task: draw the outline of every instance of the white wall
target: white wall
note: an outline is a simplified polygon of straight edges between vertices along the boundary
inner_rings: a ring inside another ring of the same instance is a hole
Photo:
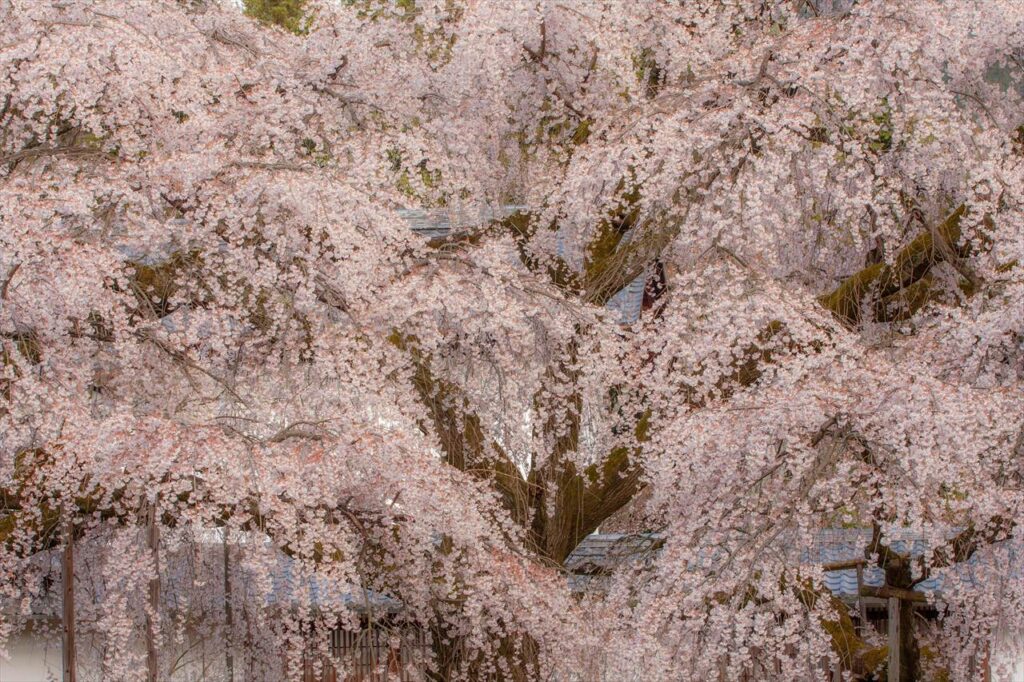
[[[7,648],[10,657],[7,661],[0,659],[0,682],[60,682],[62,675],[62,660],[60,638],[46,639],[37,634],[25,633],[14,636],[8,643]]]
[[[990,662],[993,682],[1024,682],[1024,647],[1020,647],[1020,638],[1012,638],[1006,637],[1000,646],[995,647]]]

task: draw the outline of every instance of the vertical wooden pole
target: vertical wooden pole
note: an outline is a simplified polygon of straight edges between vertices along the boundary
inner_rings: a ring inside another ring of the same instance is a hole
[[[900,614],[901,608],[900,599],[891,597],[888,600],[888,682],[900,682]]]
[[[74,545],[73,524],[69,519],[66,526],[66,538],[62,561],[62,572],[63,632],[63,682],[76,682],[75,612],[74,607]]]
[[[159,613],[160,601],[159,556],[159,527],[157,517],[156,503],[150,507],[147,523],[147,542],[153,558],[156,573],[151,579],[149,585],[149,607],[152,613],[147,615],[147,646],[148,682],[158,682],[159,662],[156,644],[157,617]]]
[[[862,637],[867,631],[867,611],[865,601],[862,595],[863,587],[863,576],[864,568],[863,564],[858,564],[856,569],[858,597],[857,598],[858,612],[860,621],[859,625],[858,632]]]
[[[229,567],[229,527],[223,526],[223,566],[225,613],[225,636],[226,668],[226,680],[230,682],[234,681],[233,670],[232,640],[233,632],[233,617],[231,599],[231,587]]]

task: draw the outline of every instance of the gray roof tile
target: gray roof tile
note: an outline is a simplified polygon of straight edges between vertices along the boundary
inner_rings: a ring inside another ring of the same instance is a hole
[[[565,567],[571,574],[569,578],[570,588],[576,591],[604,588],[608,581],[607,576],[620,566],[649,560],[658,552],[664,541],[663,536],[655,534],[595,534],[586,537],[566,560]],[[872,536],[870,529],[852,529],[830,528],[819,531],[810,546],[799,550],[799,564],[815,565],[861,559]],[[969,586],[980,580],[976,556],[971,559],[937,574],[920,583],[915,589],[922,592],[940,595],[948,581],[953,577]],[[856,568],[824,572],[824,584],[836,596],[849,600],[858,597],[857,574]],[[928,550],[928,543],[921,536],[907,535],[893,541],[891,545],[895,551],[919,556]],[[865,566],[863,570],[863,585],[878,587],[884,585],[883,571],[876,566]],[[1024,578],[1024,563],[1019,561],[1015,548],[1011,548],[1010,554],[1014,577]],[[708,556],[693,563],[693,567],[713,563]]]
[[[508,216],[528,207],[519,205],[504,205],[497,211],[486,210],[478,212],[451,212],[446,209],[399,209],[398,214],[408,222],[411,230],[427,239],[443,236],[454,230],[465,229],[494,219]],[[611,298],[605,307],[614,313],[621,324],[630,324],[638,320],[641,310],[647,273],[641,273],[638,277]],[[563,245],[559,239],[559,251],[563,252]]]

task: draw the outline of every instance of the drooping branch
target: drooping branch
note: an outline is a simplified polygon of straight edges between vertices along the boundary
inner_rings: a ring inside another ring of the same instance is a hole
[[[966,211],[965,205],[961,205],[943,221],[939,227],[918,237],[900,252],[892,266],[881,263],[871,265],[846,279],[833,291],[818,297],[818,302],[846,324],[854,326],[861,322],[862,311],[870,309],[876,322],[900,321],[911,316],[927,303],[932,293],[933,281],[930,268],[941,262],[950,262],[966,255],[967,247],[958,245],[961,234],[960,222]],[[770,363],[775,355],[770,348],[771,343],[785,330],[785,325],[776,319],[767,324],[734,365],[734,372],[723,380],[722,385],[749,386],[762,376],[765,364]],[[820,342],[800,345],[790,342],[786,346],[789,350],[802,352],[819,351],[824,345]]]
[[[60,489],[61,481],[46,482],[46,473],[53,456],[42,450],[32,449],[17,455],[13,481],[9,487],[0,487],[0,545],[19,544],[19,551],[26,555],[54,548],[64,541],[60,531],[69,515],[77,518],[116,522],[121,525],[145,526],[153,505],[140,493],[148,488],[169,485],[172,481],[167,475],[148,484],[137,480],[131,491],[126,485],[110,488],[84,480],[77,495],[63,503],[38,498],[37,492],[47,488]],[[172,528],[197,510],[205,510],[207,522],[219,527],[233,521],[239,530],[275,534],[275,515],[270,500],[256,491],[241,495],[238,500],[227,502],[217,499],[217,490],[206,486],[206,480],[217,480],[207,471],[197,471],[190,478],[192,487],[165,499],[158,521],[165,527]],[[352,508],[346,500],[323,506],[319,511],[346,522],[354,532],[365,538],[370,524],[385,522],[390,518],[369,510]],[[341,558],[318,540],[313,543],[312,560],[316,562],[336,560]],[[298,555],[289,538],[278,536],[279,548],[289,556]],[[89,524],[75,524],[77,537],[83,536]],[[275,501],[286,505],[291,501],[282,492]],[[303,513],[317,513],[305,507]]]

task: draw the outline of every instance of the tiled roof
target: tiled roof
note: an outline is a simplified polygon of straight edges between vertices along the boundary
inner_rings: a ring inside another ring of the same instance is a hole
[[[484,210],[478,212],[456,211],[451,211],[447,209],[398,209],[397,214],[406,220],[412,230],[428,239],[446,235],[453,230],[465,229],[497,219],[507,217],[527,207],[518,205],[505,205],[496,211]]]
[[[606,534],[592,534],[586,537],[567,558],[564,565],[569,572],[581,574],[598,574],[608,572],[625,562],[641,561],[654,555],[663,543],[663,538],[653,534],[628,534],[608,533]]]
[[[644,289],[646,282],[646,273],[643,273],[610,299],[606,305],[606,307],[616,312],[621,324],[631,324],[639,318],[642,306]]]
[[[850,528],[852,529],[830,528],[819,531],[812,546],[801,551],[801,564],[822,564],[864,559],[864,548],[871,542],[872,534],[870,529]],[[834,595],[851,600],[858,596],[857,574],[856,569],[835,570],[824,573],[824,584]],[[908,553],[913,557],[922,556],[929,548],[923,537],[909,536],[892,541],[890,546],[895,551],[902,554]],[[879,587],[884,584],[884,572],[876,566],[865,566],[863,570],[863,582],[865,586]],[[939,592],[943,583],[940,576],[934,576],[919,584],[915,589],[922,592]]]
[[[295,562],[285,554],[279,553],[276,569],[272,575],[272,589],[267,599],[268,605],[294,605],[307,601],[313,608],[347,608],[366,615],[376,614],[381,615],[398,613],[403,604],[398,600],[383,594],[358,586],[336,584],[321,576],[309,576],[304,580],[296,579]]]
[[[451,212],[445,209],[402,209],[398,211],[399,216],[405,219],[413,231],[427,239],[443,236],[454,230],[464,229],[513,214],[528,207],[519,205],[504,205],[498,211],[464,212]],[[638,277],[616,294],[607,302],[606,307],[615,313],[619,322],[623,324],[631,324],[639,318],[642,304],[646,273],[641,273]],[[558,243],[560,252],[562,244]]]
[[[607,577],[617,566],[651,560],[664,542],[664,537],[656,534],[595,534],[585,538],[566,560],[565,567],[570,572],[569,581],[571,589],[578,591],[602,588],[607,582]],[[799,563],[806,565],[819,565],[861,559],[872,535],[869,529],[847,529],[832,528],[819,531],[810,546],[799,550]],[[978,562],[973,558],[941,573],[932,576],[915,587],[917,591],[940,594],[946,581],[951,577],[948,571],[955,571],[956,579],[969,585],[980,579],[977,574]],[[852,568],[824,572],[824,585],[836,596],[849,600],[858,597],[857,570]],[[929,544],[920,536],[907,535],[893,540],[890,546],[897,552],[920,556],[928,550]],[[876,566],[864,566],[863,571],[863,585],[878,587],[884,585],[884,572]],[[1024,562],[1017,561],[1017,553],[1011,550],[1010,554],[1013,574],[1024,580]],[[714,562],[698,558],[694,566]]]

